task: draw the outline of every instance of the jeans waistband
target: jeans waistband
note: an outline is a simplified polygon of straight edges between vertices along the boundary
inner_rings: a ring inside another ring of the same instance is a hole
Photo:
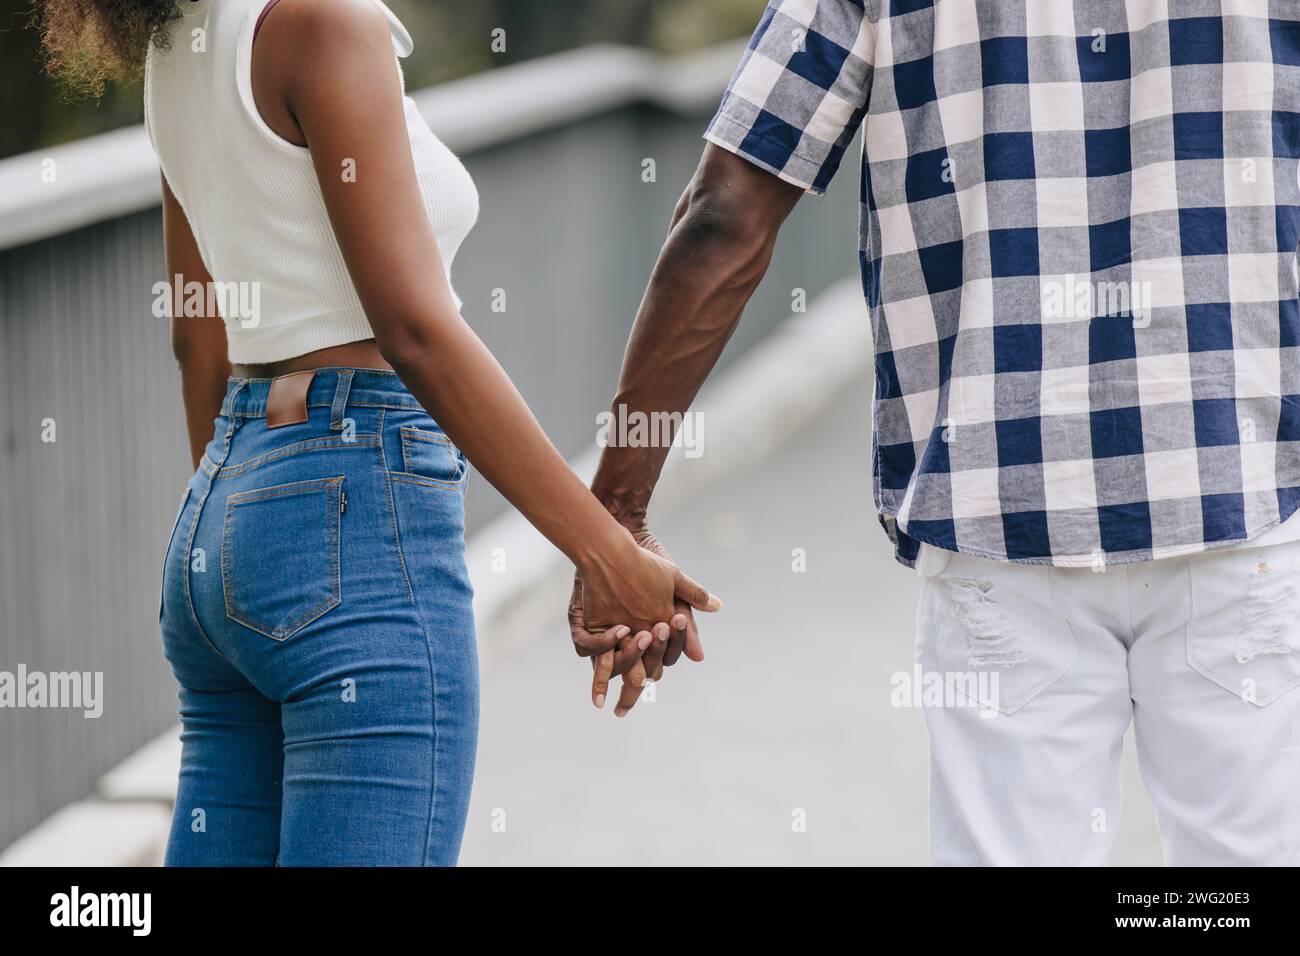
[[[332,367],[317,369],[307,393],[307,407],[333,407],[340,402],[356,406],[417,410],[423,409],[394,372],[369,369]],[[220,413],[227,418],[265,418],[267,402],[273,378],[235,378],[228,379],[228,387]]]

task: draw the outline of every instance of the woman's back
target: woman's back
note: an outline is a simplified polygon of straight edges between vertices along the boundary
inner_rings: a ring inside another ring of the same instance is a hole
[[[254,99],[252,75],[254,33],[268,0],[190,0],[168,32],[169,46],[149,50],[145,83],[145,121],[168,183],[185,211],[226,317],[230,362],[252,364],[274,362],[374,336],[333,233],[310,150],[285,140],[265,122]],[[478,199],[471,177],[452,153],[432,134],[411,99],[403,100],[418,184],[448,274],[457,249],[477,218]],[[379,0],[374,0],[389,16],[396,54],[409,55],[412,43],[404,28]],[[332,159],[344,181],[366,175],[347,155]]]

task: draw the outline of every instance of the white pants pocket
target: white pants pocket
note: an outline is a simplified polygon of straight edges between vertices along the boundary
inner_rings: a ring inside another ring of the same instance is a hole
[[[1188,664],[1204,677],[1247,702],[1263,708],[1300,685],[1300,543],[1291,543],[1269,547],[1200,555],[1189,560],[1193,611],[1186,634]]]
[[[956,697],[987,711],[1011,715],[1048,688],[1068,670],[1078,655],[1073,633],[1054,605],[1050,567],[996,562],[953,553],[941,570],[922,580],[920,628],[923,656],[939,668]]]

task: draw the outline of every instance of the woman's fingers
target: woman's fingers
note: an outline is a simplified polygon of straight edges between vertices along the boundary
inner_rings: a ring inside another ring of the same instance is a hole
[[[613,670],[615,653],[612,649],[594,656],[593,663],[594,672],[592,687],[592,699],[594,706],[598,709],[603,709],[605,704],[609,688],[609,684]]]
[[[630,628],[622,627],[617,629],[621,632],[618,638],[614,655],[612,673],[613,677],[626,675],[633,666],[639,664],[646,649],[650,647],[653,639],[649,631],[638,632],[635,637],[631,636]]]
[[[692,609],[713,611],[722,608],[722,602],[674,566],[670,564],[674,589],[674,613],[668,621],[655,624],[651,629],[632,633],[628,627],[621,626],[600,630],[589,629],[585,613],[583,587],[580,579],[576,580],[569,608],[571,631],[576,650],[593,659],[592,703],[598,708],[603,708],[608,699],[610,681],[620,675],[623,681],[615,709],[616,716],[623,717],[636,705],[647,681],[660,680],[664,667],[674,663],[683,655],[698,662],[704,657]]]
[[[622,689],[615,710],[615,715],[620,718],[625,716],[635,705],[640,696],[646,680],[646,671],[640,659],[623,677]]]
[[[673,564],[672,568],[675,596],[697,610],[710,612],[720,610],[723,606],[721,599],[711,594]]]

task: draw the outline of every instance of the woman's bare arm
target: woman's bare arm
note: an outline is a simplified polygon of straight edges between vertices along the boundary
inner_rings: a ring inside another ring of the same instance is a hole
[[[180,369],[183,399],[191,457],[196,468],[213,431],[213,421],[219,414],[230,372],[224,323],[220,315],[195,317],[180,315],[172,317],[171,334],[172,349]],[[168,282],[172,287],[174,303],[177,299],[175,284],[201,283],[207,290],[211,278],[200,254],[189,223],[164,176],[162,182],[164,243]]]
[[[589,492],[551,443],[499,364],[461,317],[447,283],[433,230],[424,208],[410,152],[398,69],[386,20],[372,0],[282,0],[268,18],[255,52],[254,70],[271,70],[311,155],[333,227],[380,350],[412,392],[489,481],[579,568],[589,589],[588,608],[598,626],[626,625],[645,631],[673,616],[671,565],[647,565],[644,552]],[[695,607],[708,608],[712,601],[703,590],[679,578],[676,586]],[[587,651],[604,650],[614,642],[611,633]],[[343,176],[345,162],[354,175]]]

